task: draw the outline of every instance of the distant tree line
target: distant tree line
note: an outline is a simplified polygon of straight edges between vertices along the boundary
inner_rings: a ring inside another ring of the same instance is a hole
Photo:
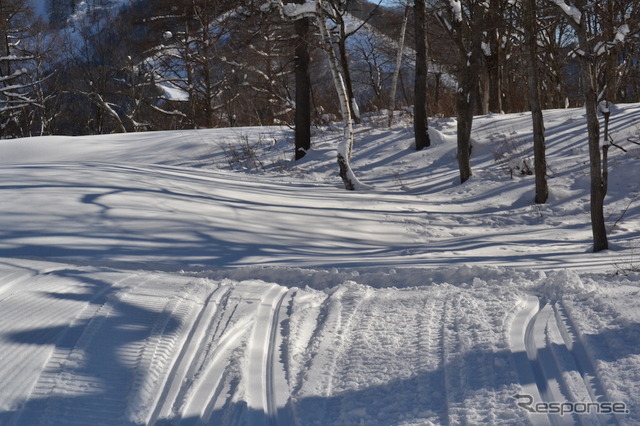
[[[83,11],[69,6],[74,3],[51,0],[48,16],[37,16],[28,0],[0,0],[0,112],[0,137],[12,137],[45,134],[91,134],[132,131],[246,125],[292,124],[296,105],[295,74],[295,23],[261,10],[264,1],[240,0],[139,0],[118,11],[107,0],[86,2]],[[337,11],[328,22],[345,78],[348,95],[362,111],[414,105],[416,58],[414,15],[423,21],[428,46],[427,107],[429,114],[455,115],[456,83],[469,93],[470,113],[528,111],[526,55],[524,12],[519,2],[504,0],[429,0],[418,10],[413,2],[392,7],[355,0],[325,2]],[[538,0],[537,61],[542,109],[583,104],[577,47],[577,34],[570,21],[551,0]],[[637,6],[632,2],[606,0],[595,3],[602,18],[590,32],[610,35],[601,48],[608,50],[595,69],[599,96],[613,102],[637,102],[640,92],[640,41],[636,32]],[[340,103],[332,93],[329,66],[318,36],[317,23],[310,22],[309,35],[305,40],[309,51],[312,116],[313,120],[340,115]],[[389,99],[405,7],[410,9],[395,100]],[[465,82],[464,68],[469,63],[471,81]],[[630,26],[628,32],[620,27],[622,20]]]
[[[38,16],[29,0],[0,0],[0,138],[48,134],[96,134],[116,132],[249,125],[292,124],[295,108],[294,48],[295,24],[259,10],[262,3],[248,0],[231,1],[213,0],[138,0],[117,11],[107,0],[82,2],[83,8],[69,7],[70,2],[49,1],[51,8],[47,16]],[[354,68],[351,90],[356,93],[365,108],[376,108],[382,105],[392,49],[379,40],[385,36],[369,34],[348,45],[344,36],[344,56]],[[309,31],[313,114],[314,121],[339,114],[339,103],[330,93],[331,82],[328,64],[321,50],[317,27],[313,23]],[[406,75],[411,73],[410,58],[407,57]],[[333,23],[330,30],[338,37],[337,24]],[[411,103],[408,96],[403,103]]]
[[[361,0],[137,0],[128,3],[111,0],[64,1],[48,0],[48,11],[34,11],[31,0],[0,0],[0,138],[53,134],[97,134],[117,132],[282,124],[295,126],[295,159],[302,158],[310,147],[311,123],[342,118],[346,135],[337,155],[346,189],[356,189],[358,183],[349,166],[353,143],[352,124],[360,122],[363,112],[388,109],[389,125],[393,122],[393,111],[403,108],[413,114],[416,150],[429,147],[428,115],[457,116],[458,136],[457,156],[461,184],[471,177],[471,133],[474,114],[532,111],[537,203],[545,203],[547,196],[543,109],[585,105],[591,173],[591,209],[595,251],[607,248],[602,208],[607,184],[606,149],[602,149],[598,109],[600,104],[640,101],[640,3],[626,0],[414,0],[382,5]]]

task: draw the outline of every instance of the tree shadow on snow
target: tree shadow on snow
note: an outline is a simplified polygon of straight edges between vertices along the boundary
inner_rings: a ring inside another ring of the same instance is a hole
[[[14,410],[0,413],[0,424],[32,425],[51,424],[69,425],[76,424],[106,425],[121,424],[134,424],[124,416],[144,380],[139,373],[155,374],[151,371],[141,370],[138,363],[148,361],[135,343],[147,341],[157,335],[172,333],[179,327],[178,319],[163,310],[152,310],[125,301],[117,293],[119,289],[106,282],[91,278],[86,272],[70,270],[57,270],[49,274],[82,282],[84,293],[68,293],[48,292],[46,296],[56,299],[87,302],[81,313],[70,324],[38,328],[13,333],[3,337],[17,343],[44,347],[53,345],[53,351],[45,364],[28,400],[24,405]]]
[[[429,420],[437,424],[449,424],[450,420],[457,420],[471,424],[500,421],[513,424],[526,422],[528,412],[519,406],[511,391],[518,392],[519,385],[536,383],[543,393],[545,384],[541,381],[533,365],[529,376],[518,374],[516,366],[520,362],[528,363],[525,353],[513,353],[507,349],[497,350],[488,346],[477,345],[431,370],[422,369],[416,364],[416,371],[403,371],[406,377],[378,383],[350,384],[351,390],[331,390],[332,396],[299,397],[271,415],[248,407],[245,401],[234,402],[229,394],[223,405],[204,418],[198,416],[157,420],[156,425],[332,425],[382,425]],[[55,354],[67,354],[58,363],[50,361],[42,373],[34,392],[25,405],[12,411],[0,412],[0,424],[34,425],[49,424],[133,425],[142,423],[133,421],[128,413],[149,410],[148,406],[136,407],[136,366],[123,361],[123,352],[128,345],[147,339],[154,333],[154,323],[165,322],[164,334],[178,328],[177,318],[158,318],[161,314],[121,301],[108,284],[72,271],[55,272],[80,279],[96,290],[87,301],[98,308],[110,300],[114,306],[111,315],[95,316],[90,322],[78,321],[68,327],[56,326],[15,333],[6,338],[16,342],[43,346],[55,344]],[[586,336],[590,339],[602,339],[628,348],[618,351],[609,351],[607,362],[640,352],[637,344],[628,340],[640,332],[640,324],[632,324],[625,328],[604,332],[602,336]],[[78,299],[82,296],[51,293],[50,297]],[[99,344],[89,344],[96,335],[107,339]],[[73,360],[72,353],[82,354],[82,360]],[[70,386],[75,386],[75,391],[61,392]],[[372,375],[364,374],[362,380],[371,379]],[[114,337],[108,340],[111,330]]]

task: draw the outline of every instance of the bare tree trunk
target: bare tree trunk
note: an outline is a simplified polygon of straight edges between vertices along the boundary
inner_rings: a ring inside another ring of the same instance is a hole
[[[500,0],[492,0],[490,3],[491,8],[488,12],[488,21],[486,26],[488,31],[490,55],[485,55],[485,59],[488,79],[488,85],[484,88],[487,92],[487,98],[486,107],[488,112],[499,113],[503,111],[502,99],[503,65],[504,58],[501,35],[504,31],[504,9]]]
[[[8,11],[5,10],[6,6],[4,1],[0,0],[0,35],[1,39],[0,46],[0,57],[9,58],[10,56],[10,38],[8,26],[9,19],[8,15]],[[7,78],[11,74],[10,61],[8,60],[0,60],[0,77],[4,77]],[[3,82],[3,86],[8,83]]]
[[[348,97],[342,74],[340,73],[339,62],[331,41],[331,38],[323,15],[324,3],[322,0],[317,0],[317,21],[321,36],[324,42],[327,53],[329,57],[329,63],[333,78],[335,87],[339,98],[344,126],[344,135],[342,141],[338,144],[337,151],[337,159],[340,175],[347,190],[355,190],[359,183],[352,170],[349,163],[353,145],[353,126],[351,116],[351,108]]]
[[[427,110],[427,81],[428,67],[427,54],[426,31],[426,9],[425,0],[414,0],[415,39],[416,55],[415,84],[414,126],[416,151],[430,146],[430,139],[428,131]]]
[[[325,5],[323,0],[317,0],[315,4],[315,10],[312,12],[307,11],[299,14],[294,13],[288,14],[284,9],[284,4],[280,1],[273,3],[278,6],[283,16],[287,19],[297,20],[306,17],[312,17],[316,19],[322,40],[329,59],[329,63],[335,88],[338,96],[341,109],[344,126],[344,132],[342,140],[338,143],[337,150],[337,159],[340,176],[347,190],[354,190],[363,186],[358,180],[353,172],[349,163],[352,151],[353,143],[353,125],[351,115],[351,108],[343,77],[340,70],[340,63],[335,51],[327,25],[325,11]]]
[[[599,121],[597,115],[597,97],[594,66],[591,59],[583,56],[580,59],[583,89],[585,97],[585,105],[587,121],[591,182],[591,198],[590,202],[591,214],[591,220],[593,239],[593,251],[597,252],[608,249],[608,241],[606,231],[604,215],[604,200],[606,193],[606,188],[603,177],[601,159],[599,129]],[[586,32],[583,37],[586,39]]]
[[[395,108],[395,103],[398,81],[402,60],[406,30],[407,26],[410,8],[406,5],[400,32],[400,38],[398,44],[398,50],[396,58],[396,62],[392,79],[388,115],[388,127],[391,127]]]
[[[603,173],[600,145],[600,128],[597,113],[598,109],[597,86],[596,56],[592,42],[592,35],[589,30],[589,13],[587,7],[577,8],[577,13],[570,14],[562,5],[558,5],[563,14],[567,17],[567,21],[575,31],[580,49],[580,54],[578,55],[583,94],[585,99],[585,105],[587,124],[591,182],[590,189],[590,210],[593,239],[593,251],[597,252],[608,249],[608,243],[604,215],[604,200],[606,193],[606,173]]]
[[[526,0],[524,5],[525,9],[524,19],[525,25],[525,38],[528,49],[528,74],[529,100],[532,117],[534,153],[535,191],[535,203],[540,204],[544,204],[548,198],[548,187],[546,175],[545,131],[542,111],[540,101],[537,62],[537,25],[536,0]]]
[[[477,110],[479,114],[484,115],[488,114],[490,111],[489,107],[490,101],[490,95],[491,85],[489,71],[487,67],[486,61],[487,57],[485,56],[484,66],[482,68],[480,72],[479,85],[479,93],[477,101]]]
[[[361,122],[359,111],[355,97],[350,70],[346,44],[346,32],[344,20],[341,20],[341,32],[338,44],[340,57],[340,61],[342,69],[346,91],[352,113],[352,118],[356,124],[360,124]]]
[[[479,94],[479,84],[480,50],[481,36],[477,30],[476,32],[470,35],[470,41],[468,50],[464,49],[459,49],[460,61],[460,69],[458,77],[459,83],[456,100],[457,120],[457,156],[460,174],[461,183],[466,182],[472,175],[470,160],[472,146],[471,145],[471,136],[474,113]],[[460,46],[464,46],[464,42],[461,38],[459,41]],[[462,37],[462,32],[458,31],[459,37]]]
[[[476,105],[477,89],[477,78],[470,74],[472,69],[465,69],[463,79],[467,81],[460,81],[462,87],[458,90],[456,100],[457,122],[457,157],[461,183],[466,182],[472,175],[470,162],[471,148],[471,135],[473,119],[473,113]],[[475,81],[475,88],[473,82]]]
[[[295,125],[295,159],[298,160],[304,157],[311,146],[311,85],[309,71],[310,58],[308,45],[309,23],[309,18],[305,17],[295,21],[295,30],[296,34],[295,49],[295,69],[296,105],[294,121]]]

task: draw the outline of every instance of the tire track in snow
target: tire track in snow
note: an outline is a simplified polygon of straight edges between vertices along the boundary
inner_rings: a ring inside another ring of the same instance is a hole
[[[431,348],[441,348],[441,335],[438,330],[442,316],[439,298],[423,292],[369,288],[348,285],[339,289],[344,292],[346,287],[345,299],[349,307],[340,321],[345,327],[331,327],[332,333],[323,338],[326,348],[318,351],[312,367],[320,366],[322,361],[331,361],[325,369],[325,374],[331,373],[331,389],[316,387],[305,387],[309,392],[297,400],[302,402],[297,408],[299,424],[325,424],[346,425],[369,424],[399,424],[409,416],[421,424],[442,424],[446,422],[445,397],[442,392],[444,378],[439,351]],[[338,318],[339,305],[327,317],[327,321]],[[340,351],[332,350],[341,345]]]
[[[64,331],[62,324],[71,323],[86,305],[86,301],[64,296],[68,293],[82,292],[81,284],[67,280],[51,273],[61,268],[52,267],[26,270],[18,266],[20,272],[6,274],[3,278],[5,283],[3,296],[0,300],[0,333],[3,337],[7,353],[0,355],[0,370],[4,373],[0,385],[0,409],[13,412],[12,416],[16,418],[20,416],[24,403],[32,392],[54,350],[54,345]],[[44,287],[48,292],[41,292]]]
[[[122,422],[145,423],[166,377],[179,336],[184,335],[182,328],[192,318],[206,296],[209,286],[198,280],[185,281],[176,277],[177,284],[183,284],[168,293],[160,290],[166,288],[163,280],[154,275],[141,277],[129,275],[123,279],[98,290],[73,322],[66,327],[36,385],[30,399],[37,402],[21,418],[27,424],[38,424],[52,417],[61,424],[109,424]]]
[[[560,304],[546,304],[540,308],[538,298],[529,295],[523,302],[521,311],[516,315],[511,331],[511,346],[522,389],[522,396],[517,400],[521,403],[545,403],[566,404],[565,408],[574,403],[586,404],[604,401],[605,397],[602,386],[598,380],[593,365],[568,318]],[[534,425],[563,425],[582,424],[586,425],[617,424],[617,419],[611,415],[597,414],[593,412],[582,414],[571,413],[565,414],[530,412],[530,419]]]
[[[465,328],[464,333],[459,339],[464,342],[461,346],[465,347],[465,351],[462,368],[465,392],[472,392],[476,395],[482,395],[480,399],[465,395],[464,400],[464,424],[496,424],[498,415],[496,396],[495,350],[492,343],[493,339],[486,337],[491,333],[493,324],[487,314],[486,305],[482,305],[476,300],[464,298],[462,300],[471,304],[463,305],[458,313],[459,323],[462,316],[472,309],[476,311],[477,315]]]
[[[441,317],[439,329],[442,336],[440,352],[444,374],[444,385],[447,409],[443,423],[452,424],[493,424],[501,422],[498,396],[499,392],[497,383],[499,380],[495,366],[498,359],[495,344],[495,335],[502,335],[502,328],[496,330],[496,318],[491,316],[488,311],[490,304],[468,293],[455,290],[455,293],[448,293],[442,304]],[[475,315],[468,315],[471,310]]]

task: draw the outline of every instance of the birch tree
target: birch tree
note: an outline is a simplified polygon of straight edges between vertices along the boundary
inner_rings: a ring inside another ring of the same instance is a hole
[[[291,20],[301,19],[306,17],[314,19],[317,24],[328,58],[335,89],[338,95],[344,128],[342,140],[337,144],[337,161],[339,168],[339,173],[346,190],[355,190],[364,188],[363,184],[357,179],[351,168],[350,163],[354,137],[351,108],[338,57],[335,51],[330,33],[327,24],[327,15],[332,13],[331,9],[327,6],[323,0],[318,0],[301,4],[289,3],[284,3],[280,0],[274,0],[262,6],[262,10],[266,12],[273,6],[278,8],[283,18]]]
[[[295,58],[294,62],[295,70],[295,106],[294,125],[295,147],[295,161],[304,157],[311,147],[311,83],[309,70],[310,62],[309,44],[310,34],[310,20],[308,16],[295,20]],[[298,4],[304,4],[304,0],[299,0]]]
[[[410,9],[408,3],[404,8],[403,16],[398,44],[398,48],[394,70],[392,79],[391,86],[388,110],[388,116],[387,121],[388,127],[391,127],[393,119],[393,115],[395,108],[396,94],[403,55],[404,45]]]

